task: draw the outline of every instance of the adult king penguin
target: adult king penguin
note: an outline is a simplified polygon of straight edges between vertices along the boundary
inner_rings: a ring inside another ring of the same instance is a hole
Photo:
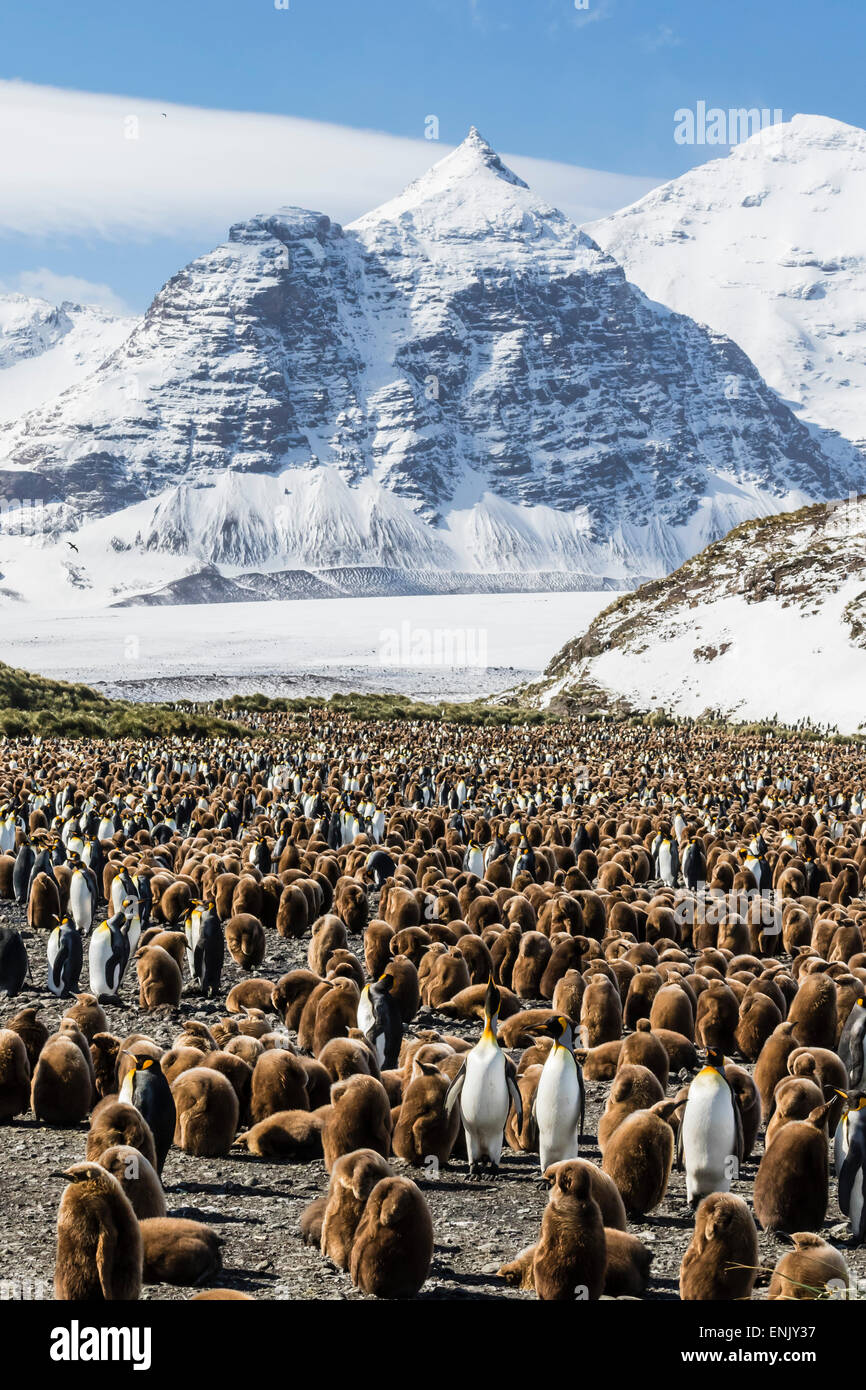
[[[125,911],[121,909],[94,930],[91,936],[88,957],[90,985],[91,992],[99,998],[103,994],[116,995],[130,957],[129,924]]]
[[[159,1062],[149,1057],[142,1058],[134,1057],[135,1065],[127,1072],[119,1092],[119,1099],[133,1105],[145,1119],[153,1136],[157,1162],[156,1167],[157,1173],[161,1176],[166,1157],[173,1141],[177,1118],[175,1104],[170,1085],[162,1070]]]
[[[724,1069],[724,1054],[710,1047],[707,1053],[707,1063],[691,1083],[677,1138],[677,1160],[680,1167],[685,1167],[688,1202],[694,1207],[705,1197],[714,1192],[727,1193],[743,1159],[743,1130],[739,1106]]]
[[[67,915],[50,934],[47,949],[47,986],[50,992],[60,998],[66,998],[77,993],[83,963],[83,947],[81,933],[74,922]]]
[[[574,1055],[572,1025],[565,1016],[558,1015],[531,1032],[553,1038],[553,1045],[542,1068],[533,1104],[533,1115],[538,1133],[540,1164],[542,1175],[549,1166],[560,1161],[578,1157],[580,1136],[583,1126],[585,1106],[585,1089],[582,1070]]]
[[[199,984],[202,992],[207,997],[216,997],[219,992],[225,952],[225,941],[224,932],[215,909],[215,905],[212,901],[207,903],[201,915],[199,931],[193,952],[193,973]]]
[[[25,943],[19,931],[13,927],[0,927],[0,998],[15,996],[20,992],[29,968],[28,956]]]
[[[394,977],[386,973],[364,989],[372,1020],[365,1032],[366,1038],[376,1052],[380,1067],[390,1070],[397,1068],[403,1032],[402,1014],[392,992]]]
[[[835,1134],[834,1149],[835,1164],[838,1181],[838,1198],[840,1210],[848,1217],[854,1241],[859,1245],[866,1239],[866,1203],[864,1199],[864,1173],[866,1169],[866,1095],[859,1092],[851,1093],[837,1092],[845,1097],[846,1107]]]
[[[499,1046],[496,1033],[501,997],[491,978],[485,997],[483,1031],[478,1043],[466,1055],[463,1063],[446,1094],[445,1109],[448,1115],[458,1099],[466,1140],[470,1176],[476,1176],[483,1165],[489,1165],[494,1175],[498,1172],[506,1123],[511,1102],[515,1108],[518,1130],[523,1122],[522,1103],[512,1064]]]
[[[864,1033],[866,1033],[866,998],[858,997],[845,1022],[838,1046],[838,1054],[848,1074],[849,1089],[856,1090],[862,1085],[864,1076]]]

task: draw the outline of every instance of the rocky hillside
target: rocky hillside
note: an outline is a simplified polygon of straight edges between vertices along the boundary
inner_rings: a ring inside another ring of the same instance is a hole
[[[50,543],[3,544],[7,591],[30,597],[72,586],[117,598],[177,580],[213,563],[224,569],[312,569],[352,565],[484,573],[565,571],[623,582],[667,572],[739,521],[848,493],[861,461],[829,453],[780,401],[734,342],[648,300],[596,244],[527,187],[474,130],[462,145],[396,199],[344,230],[320,213],[290,208],[234,226],[225,243],[170,279],[121,347],[80,385],[0,431],[0,498],[35,499],[43,508]]]
[[[850,733],[866,727],[866,497],[743,524],[667,577],[647,584],[615,601],[553,658],[540,685],[524,693],[539,707],[646,711],[661,709],[695,717],[709,711],[736,718],[778,718],[792,724],[805,717]]]

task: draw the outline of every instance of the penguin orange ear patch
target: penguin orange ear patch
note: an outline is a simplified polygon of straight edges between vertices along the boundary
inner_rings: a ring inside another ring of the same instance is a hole
[[[142,1063],[142,1069],[150,1068],[153,1064],[153,1060],[150,1058],[145,1058]]]

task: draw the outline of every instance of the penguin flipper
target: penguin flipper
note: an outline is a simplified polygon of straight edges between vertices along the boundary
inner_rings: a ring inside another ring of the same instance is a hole
[[[866,1017],[859,1028],[855,1026],[849,1038],[850,1058],[848,1071],[849,1081],[853,1089],[859,1086],[863,1077],[864,1049],[863,1034]]]
[[[68,953],[67,948],[65,944],[60,944],[52,966],[52,977],[55,987],[59,987],[61,982],[63,965],[67,957]]]
[[[522,1099],[516,1079],[516,1069],[510,1059],[506,1057],[506,1079],[508,1091],[515,1111],[518,1129],[523,1126],[523,1108]]]
[[[193,973],[196,979],[201,983],[203,976],[204,952],[203,940],[200,938],[193,951]]]
[[[683,1139],[683,1116],[680,1115],[679,1123],[677,1128],[676,1147],[676,1166],[678,1171],[682,1171],[683,1165],[684,1148]]]
[[[446,1116],[449,1116],[462,1091],[463,1086],[465,1079],[465,1069],[466,1065],[464,1061],[449,1087],[446,1093],[444,1107]]]
[[[742,1164],[744,1156],[744,1134],[741,1109],[733,1090],[731,1091],[735,1120],[735,1154],[738,1166]]]
[[[838,1178],[838,1202],[840,1209],[845,1216],[849,1215],[850,1199],[856,1175],[859,1165],[856,1161],[852,1161],[852,1151],[849,1147]]]
[[[849,1147],[838,1178],[838,1199],[840,1210],[847,1216],[849,1215],[850,1201],[858,1171],[862,1173],[866,1164],[866,1143],[863,1136],[855,1131],[850,1140]]]
[[[530,1110],[530,1117],[529,1138],[532,1143],[537,1143],[539,1135],[539,1129],[537,1119],[537,1091],[533,1099]]]

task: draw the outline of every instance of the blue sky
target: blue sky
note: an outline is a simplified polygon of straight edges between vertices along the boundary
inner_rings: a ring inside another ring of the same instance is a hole
[[[722,6],[692,1],[591,0],[584,11],[568,0],[293,0],[282,10],[271,0],[147,0],[147,4],[43,0],[36,6],[6,6],[0,16],[0,79],[78,93],[114,93],[134,115],[138,103],[188,107],[290,117],[400,137],[405,144],[368,144],[370,206],[445,151],[424,139],[426,117],[438,117],[440,146],[457,143],[473,122],[503,152],[658,182],[722,151],[674,143],[674,111],[704,101],[710,106],[767,108],[827,115],[866,126],[866,13],[862,0],[730,0]],[[94,151],[77,182],[91,218],[75,202],[72,174],[59,205],[69,216],[59,227],[46,210],[46,185],[74,168],[76,150],[61,145],[66,116],[17,109],[15,86],[7,91],[0,171],[16,215],[0,213],[0,285],[15,289],[26,275],[82,276],[139,311],[166,276],[222,235],[224,214],[247,215],[260,209],[244,199],[302,203],[313,192],[325,210],[344,218],[364,210],[364,187],[355,187],[333,141],[323,146],[315,181],[304,174],[301,144],[316,150],[315,134],[289,125],[267,127],[276,143],[270,171],[246,183],[244,171],[261,152],[264,126],[247,126],[251,154],[201,172],[195,150],[178,143],[173,163],[171,115],[148,147],[160,160],[145,167],[143,143],[124,152],[142,166],[140,209],[127,186],[123,225],[109,225],[120,205],[117,166]],[[191,181],[203,180],[198,220],[183,207],[181,148]],[[569,210],[617,204],[618,184],[586,200],[579,180]],[[619,202],[631,201],[642,189],[625,181]],[[204,122],[199,145],[213,144],[215,125]],[[172,223],[171,188],[176,189],[179,227]],[[205,179],[225,186],[211,197]],[[285,130],[285,160],[281,156],[279,129]],[[163,167],[162,187],[149,185]]]

